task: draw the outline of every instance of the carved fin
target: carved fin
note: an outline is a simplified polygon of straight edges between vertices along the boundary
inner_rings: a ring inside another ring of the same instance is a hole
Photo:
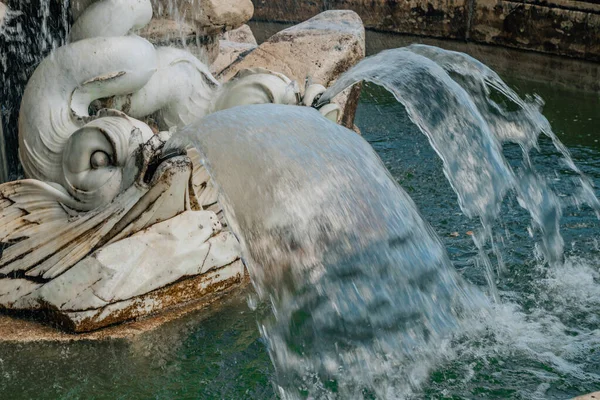
[[[12,273],[21,272],[30,277],[40,277],[50,279],[65,271],[88,254],[103,237],[113,227],[123,214],[135,201],[135,197],[131,197],[131,204],[120,204],[112,203],[100,210],[72,216],[68,214],[68,207],[76,207],[76,201],[60,188],[35,180],[21,180],[0,185],[0,244],[3,251],[0,254],[0,274],[5,276]]]
[[[195,193],[200,209],[215,212],[219,218],[220,223],[225,227],[228,225],[224,215],[223,209],[218,201],[218,193],[217,189],[214,185],[207,170],[201,162],[201,158],[199,152],[194,148],[189,148],[187,151],[188,156],[191,160],[193,165],[192,180],[192,187]]]

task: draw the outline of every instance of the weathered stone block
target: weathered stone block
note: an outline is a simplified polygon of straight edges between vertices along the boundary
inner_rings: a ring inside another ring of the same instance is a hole
[[[307,20],[324,11],[328,10],[325,0],[254,0],[254,14],[253,18],[256,20],[286,22],[298,22]]]
[[[227,79],[233,77],[239,70],[260,66],[277,71],[299,82],[303,82],[306,77],[310,76],[314,83],[328,84],[344,71],[364,57],[364,29],[360,18],[356,13],[348,11],[329,11],[321,14],[305,22],[281,31],[270,38],[242,61],[227,71],[224,77]]]
[[[327,2],[329,9],[348,9],[357,12],[363,20],[365,27],[379,30],[428,36],[460,39],[464,39],[467,25],[467,13],[466,0],[410,0],[406,1],[390,0],[376,0],[372,1],[358,0],[332,0]]]
[[[174,2],[171,0],[153,0],[154,17],[164,18],[179,21],[185,21],[202,29],[202,33],[212,34],[216,34],[240,27],[252,17],[254,8],[251,0],[205,0],[199,1],[181,0]]]
[[[594,0],[550,0],[542,2],[535,0],[512,1],[508,0],[409,0],[405,1],[395,0],[255,0],[255,20],[298,22],[325,10],[338,9],[355,10],[364,21],[365,27],[383,31],[433,37],[470,40],[481,43],[491,44],[600,61],[600,4]]]
[[[365,55],[365,36],[363,24],[359,16],[353,11],[326,11],[302,23],[277,33],[241,60],[222,71],[222,79],[226,81],[233,77],[236,73],[244,69],[259,67],[266,68],[283,74],[299,83],[302,88],[306,79],[310,78],[313,83],[318,83],[327,87],[344,72],[361,60]],[[341,117],[344,124],[352,128],[352,121],[357,101],[349,101],[349,95],[358,98],[359,90],[348,90],[345,96],[341,95],[336,101],[347,117]]]
[[[240,27],[236,29],[226,32],[220,35],[220,39],[223,40],[239,43],[245,43],[250,44],[257,45],[257,42],[251,29],[248,25],[245,24]]]
[[[213,75],[218,76],[227,68],[239,61],[246,55],[258,47],[257,45],[249,43],[242,43],[226,40],[220,40],[219,53],[215,60],[210,65],[210,70]]]
[[[586,44],[585,58],[598,61],[600,60],[600,12],[596,13],[588,15],[586,30],[587,34],[590,39]],[[600,4],[598,6],[600,9]]]
[[[149,40],[154,44],[181,47],[185,46],[190,52],[207,64],[212,64],[219,55],[219,34],[239,28],[253,16],[253,6],[251,0],[205,0],[199,1],[181,0],[173,2],[165,0],[153,0],[153,20],[137,34]],[[78,0],[84,2],[90,0]],[[238,35],[242,35],[241,31]]]
[[[586,2],[564,1],[556,5],[546,4],[542,5],[511,1],[483,0],[476,0],[470,37],[474,41],[542,52],[596,60],[600,59],[600,49],[597,24],[600,17],[594,7],[587,9],[582,5]]]
[[[244,274],[244,267],[239,258],[239,246],[237,240],[231,232],[223,228],[214,212],[208,211],[187,211],[178,216],[157,224],[99,249],[56,278],[45,282],[39,282],[18,278],[0,278],[0,308],[4,310],[39,312],[52,322],[70,331],[85,332],[153,313],[175,305],[199,299],[208,294],[224,290],[242,281]]]
[[[210,68],[212,74],[216,76],[220,74],[227,68],[236,62],[240,61],[245,56],[258,47],[256,39],[252,31],[248,25],[242,25],[241,27],[224,33],[220,35],[219,53],[215,60],[211,63]]]
[[[327,10],[352,10],[359,14],[363,21],[365,27],[380,30],[438,37],[459,38],[465,38],[467,23],[467,14],[466,0],[411,0],[407,1],[389,0],[320,0],[310,1],[288,0],[255,0],[255,6],[254,19],[259,20],[293,22],[301,21]]]
[[[198,28],[186,21],[177,21],[164,18],[154,19],[145,27],[136,33],[145,38],[155,45],[160,46],[167,46],[181,48],[185,48],[200,60],[208,64],[213,63],[219,54],[219,42],[217,34],[207,35],[198,35]]]

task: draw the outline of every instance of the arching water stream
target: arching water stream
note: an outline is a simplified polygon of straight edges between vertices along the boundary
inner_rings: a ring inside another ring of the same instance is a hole
[[[565,263],[550,267],[536,255],[535,243],[540,241],[539,233],[529,234],[530,216],[519,206],[514,192],[509,192],[500,211],[501,218],[493,225],[505,268],[496,278],[501,303],[491,306],[487,314],[467,325],[468,331],[438,347],[438,361],[412,397],[416,399],[565,399],[596,390],[600,379],[600,321],[600,249],[598,242],[600,223],[588,207],[564,206],[560,229],[565,243]],[[268,303],[261,303],[256,311],[249,310],[244,295],[225,302],[207,315],[203,312],[194,314],[130,341],[0,344],[0,397],[23,399],[121,398],[126,399],[276,399],[272,385],[275,373],[256,323],[271,316]],[[470,234],[478,224],[477,219],[468,219],[461,211],[452,188],[445,179],[442,163],[426,138],[410,120],[403,106],[386,90],[368,83],[364,88],[356,120],[364,138],[371,144],[390,172],[416,203],[423,218],[431,224],[448,252],[454,268],[471,283],[488,290],[484,270],[474,262],[479,254]],[[600,182],[600,148],[597,125],[600,100],[597,94],[558,90],[549,85],[509,78],[512,86],[519,87],[519,93],[539,93],[547,103],[543,110],[562,141],[568,146],[576,163],[598,186]],[[558,162],[562,157],[549,138],[542,136],[539,141],[540,151],[531,151],[532,162],[562,200],[572,192],[571,173]],[[522,151],[518,145],[508,143],[502,147],[505,158],[514,169],[522,164]],[[411,397],[405,393],[396,393],[392,398]]]
[[[398,187],[366,142],[352,132],[328,122],[308,109],[267,105],[237,108],[210,116],[178,133],[173,143],[192,142],[203,154],[205,163],[218,184],[231,225],[241,239],[252,279],[259,296],[273,307],[274,317],[263,322],[262,330],[276,369],[278,390],[283,398],[330,397],[403,398],[419,387],[433,367],[463,338],[488,328],[482,321],[494,321],[489,304],[479,291],[456,275],[438,238],[420,216],[411,199]],[[406,108],[411,119],[426,136],[444,164],[444,173],[454,190],[463,214],[481,219],[481,228],[472,236],[479,250],[475,263],[484,270],[491,299],[500,302],[495,271],[504,272],[503,257],[494,227],[508,191],[515,194],[520,206],[530,214],[532,231],[540,232],[539,249],[548,266],[555,269],[564,265],[563,252],[564,244],[559,228],[562,205],[587,203],[599,209],[588,179],[579,171],[541,113],[539,99],[522,100],[488,68],[465,55],[426,46],[413,46],[386,52],[367,59],[342,76],[320,99],[324,103],[357,81],[368,80],[385,86]],[[550,138],[564,165],[576,178],[571,196],[561,201],[545,178],[539,176],[529,154],[536,147],[541,132]],[[521,165],[512,167],[505,159],[502,146],[506,143],[517,143],[523,152]],[[496,260],[494,269],[488,246]]]

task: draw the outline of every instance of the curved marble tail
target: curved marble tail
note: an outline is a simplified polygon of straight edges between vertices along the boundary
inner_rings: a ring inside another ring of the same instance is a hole
[[[157,67],[156,52],[153,45],[144,39],[134,36],[121,36],[151,18],[150,0],[130,0],[126,1],[106,0],[92,4],[86,9],[75,24],[72,38],[80,40],[57,49],[39,65],[28,83],[22,99],[19,123],[19,154],[26,176],[33,179],[61,183],[62,151],[69,137],[87,122],[89,104],[96,99],[135,92],[140,89],[150,80]]]
[[[152,6],[150,0],[105,0],[94,2],[81,11],[72,27],[70,37],[72,42],[93,37],[114,37],[125,36],[133,29],[140,29],[149,23],[152,17]]]

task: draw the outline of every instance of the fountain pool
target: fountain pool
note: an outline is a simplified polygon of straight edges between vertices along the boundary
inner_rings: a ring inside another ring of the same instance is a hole
[[[528,230],[529,218],[510,195],[503,205],[503,212],[496,231],[504,232],[500,240],[505,268],[495,279],[501,303],[494,305],[490,318],[480,322],[472,335],[467,334],[439,349],[444,358],[414,394],[414,398],[459,399],[483,398],[488,399],[564,399],[598,389],[600,378],[600,321],[597,316],[600,311],[600,224],[591,209],[570,207],[563,210],[561,230],[565,243],[565,264],[559,267],[544,266]],[[271,311],[263,303],[253,312],[247,305],[247,293],[240,293],[209,312],[193,314],[129,341],[0,344],[0,398],[150,398],[165,399],[276,398],[271,381],[275,374],[256,323]],[[455,267],[467,280],[486,289],[486,277],[473,261],[478,252],[471,235],[479,222],[465,218],[458,207],[455,194],[443,175],[442,165],[427,140],[410,121],[402,106],[386,91],[368,83],[364,88],[356,122],[394,177],[414,200],[423,215],[441,237]],[[558,136],[569,148],[574,161],[596,186],[600,186],[600,133],[598,127],[599,95],[574,92],[509,76],[505,79],[522,94],[536,92],[546,101],[544,111]],[[541,138],[539,153],[532,151],[532,157],[541,175],[548,177],[558,193],[568,194],[571,188],[558,163],[559,155],[547,138]],[[505,145],[504,152],[509,163],[518,163],[522,155],[517,145]]]

